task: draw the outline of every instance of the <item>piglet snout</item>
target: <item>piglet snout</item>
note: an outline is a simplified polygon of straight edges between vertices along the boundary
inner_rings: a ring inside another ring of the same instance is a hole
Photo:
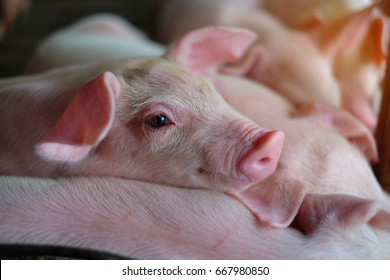
[[[284,133],[281,131],[275,130],[266,133],[260,137],[254,145],[241,159],[238,166],[239,171],[244,175],[252,182],[258,182],[264,179],[274,172],[276,168],[279,158],[280,157],[284,139]]]

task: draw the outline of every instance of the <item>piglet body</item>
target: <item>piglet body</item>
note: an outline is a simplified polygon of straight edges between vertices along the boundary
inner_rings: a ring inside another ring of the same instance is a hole
[[[12,177],[4,177],[0,178],[0,243],[35,244],[51,244],[102,250],[132,258],[147,259],[390,259],[390,234],[386,229],[365,223],[347,226],[327,217],[323,211],[317,211],[317,218],[322,221],[322,225],[308,236],[295,228],[275,229],[260,225],[246,208],[230,197],[218,192],[167,187],[153,184],[115,178],[77,178],[47,179]],[[320,198],[310,197],[299,214],[296,223],[300,224],[301,216],[309,213],[316,208],[309,206]],[[338,201],[338,206],[343,205],[350,199],[346,197]],[[334,206],[332,217],[338,216],[338,208]],[[326,196],[319,201],[326,202]]]

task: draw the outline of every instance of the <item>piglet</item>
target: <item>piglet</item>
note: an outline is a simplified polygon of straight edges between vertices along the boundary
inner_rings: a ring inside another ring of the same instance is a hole
[[[390,238],[388,213],[382,211],[374,201],[339,194],[335,197],[321,195],[306,197],[292,228],[278,229],[266,227],[256,222],[254,216],[237,201],[222,193],[205,190],[176,188],[136,181],[105,177],[97,178],[86,178],[80,177],[52,179],[13,177],[1,176],[0,181],[0,244],[26,244],[68,246],[109,252],[130,258],[145,259],[390,259]]]
[[[388,28],[385,17],[378,10],[378,1],[364,0],[335,0],[325,1],[321,0],[311,1],[304,0],[290,1],[288,14],[284,6],[286,1],[272,1],[262,0],[262,7],[275,15],[286,24],[297,29],[303,29],[306,34],[311,37],[321,51],[333,61],[334,74],[340,84],[342,95],[342,106],[372,129],[376,127],[379,104],[381,97],[381,84],[386,63],[388,35]]]
[[[34,55],[30,60],[27,67],[26,72],[31,74],[47,70],[53,68],[75,64],[104,62],[109,61],[129,58],[154,57],[161,56],[164,52],[165,47],[146,38],[146,35],[122,18],[117,15],[106,13],[92,15],[84,18],[63,29],[56,31],[43,41],[38,47]]]
[[[252,184],[263,180],[274,172],[281,153],[284,135],[281,131],[262,128],[233,110],[204,78],[192,74],[176,63],[163,58],[128,60],[99,64],[71,66],[32,76],[4,79],[0,81],[0,129],[2,133],[0,139],[0,174],[5,175],[23,175],[45,177],[88,175],[120,177],[189,188],[206,188],[237,194]],[[242,51],[238,46],[235,55],[240,55]]]
[[[318,46],[324,54],[332,59],[333,65],[334,73],[341,87],[342,93],[342,107],[349,111],[365,124],[372,130],[376,128],[379,105],[382,96],[381,85],[383,78],[386,65],[388,37],[388,26],[385,18],[381,15],[377,14],[374,5],[367,8],[345,16],[326,25],[312,30],[308,34]]]

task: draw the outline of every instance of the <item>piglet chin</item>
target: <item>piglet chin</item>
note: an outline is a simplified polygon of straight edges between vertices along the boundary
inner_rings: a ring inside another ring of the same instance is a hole
[[[243,174],[251,183],[255,183],[259,182],[263,180],[274,172],[276,168],[281,153],[284,140],[284,133],[281,131],[276,130],[265,133],[248,152],[243,156],[239,162],[238,167],[239,172]]]

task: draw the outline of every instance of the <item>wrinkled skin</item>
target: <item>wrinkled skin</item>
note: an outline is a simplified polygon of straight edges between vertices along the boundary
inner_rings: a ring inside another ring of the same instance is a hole
[[[0,177],[0,243],[24,243],[64,245],[104,250],[133,258],[148,259],[390,259],[390,234],[384,227],[371,225],[375,219],[368,223],[349,225],[337,221],[338,215],[345,204],[353,214],[359,211],[359,204],[348,206],[349,197],[342,197],[329,213],[316,212],[322,226],[308,236],[293,228],[275,229],[265,227],[255,222],[255,218],[238,202],[221,193],[204,190],[195,190],[167,187],[153,184],[114,178],[84,178],[40,179],[16,177]],[[301,214],[310,212],[314,197],[309,197],[296,222],[299,226]],[[318,202],[327,202],[325,197]]]
[[[247,76],[270,87],[297,105],[301,105],[308,102],[315,102],[344,108],[356,117],[372,130],[376,128],[378,103],[381,97],[380,86],[385,67],[384,63],[387,53],[385,46],[387,41],[388,28],[382,16],[377,16],[372,7],[346,16],[329,24],[321,25],[310,32],[289,28],[282,24],[279,19],[260,7],[258,1],[236,1],[232,0],[206,1],[166,0],[161,7],[161,11],[157,16],[155,31],[158,39],[164,42],[170,42],[190,31],[202,27],[213,25],[220,25],[245,28],[252,30],[258,35],[258,39],[239,63],[229,66],[229,72]],[[173,18],[172,14],[179,15]]]

